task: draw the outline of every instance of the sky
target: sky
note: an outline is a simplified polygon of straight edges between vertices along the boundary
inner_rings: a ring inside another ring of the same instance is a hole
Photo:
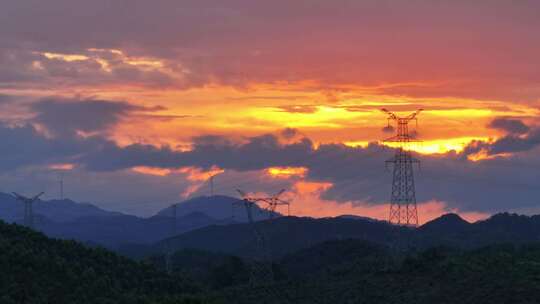
[[[48,199],[60,197],[59,180],[63,176],[65,197],[106,208],[147,217],[167,206],[198,195],[211,195],[209,177],[214,176],[214,194],[237,196],[236,187],[255,195],[270,195],[284,188],[294,215],[320,217],[352,214],[387,219],[392,175],[384,161],[392,157],[395,147],[383,141],[394,134],[381,107],[403,116],[423,108],[409,131],[420,141],[410,147],[422,164],[415,172],[420,223],[453,211],[473,222],[498,212],[540,214],[540,123],[539,1],[389,0],[279,0],[267,1],[107,0],[85,1],[59,0],[19,0],[0,3],[0,191],[28,193],[45,191]]]

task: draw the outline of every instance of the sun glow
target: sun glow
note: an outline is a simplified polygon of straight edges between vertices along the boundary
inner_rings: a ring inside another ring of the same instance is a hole
[[[49,59],[56,59],[69,62],[78,61],[82,61],[90,59],[88,58],[90,57],[84,55],[78,54],[67,54],[55,53],[43,52],[42,55]]]
[[[461,137],[459,138],[439,139],[433,140],[414,142],[409,143],[406,148],[407,149],[423,154],[440,154],[447,153],[453,151],[458,153],[463,151],[463,150],[470,142],[475,141],[487,141],[490,139],[486,137]],[[390,147],[399,147],[399,143],[387,142],[381,143]]]
[[[71,170],[75,168],[75,165],[70,163],[62,163],[58,164],[53,164],[48,167],[53,170],[58,170],[60,171],[64,170],[66,171]]]
[[[308,169],[303,167],[273,167],[266,169],[266,173],[272,177],[275,178],[281,178],[285,179],[293,177],[305,177],[308,171]]]
[[[297,128],[302,127],[308,127],[343,128],[343,121],[359,119],[366,116],[370,113],[360,112],[352,112],[340,107],[335,107],[323,105],[319,105],[315,106],[294,106],[285,108],[269,107],[255,108],[250,110],[245,114],[260,120],[285,126]]]
[[[488,141],[489,137],[458,137],[460,138],[439,139],[414,142],[409,143],[405,148],[412,151],[423,154],[442,154],[454,151],[458,153],[462,152],[465,147],[472,141]],[[360,147],[364,148],[369,145],[369,141],[349,141],[344,143],[345,145],[353,147]],[[400,143],[379,141],[379,144],[394,148],[398,148]]]

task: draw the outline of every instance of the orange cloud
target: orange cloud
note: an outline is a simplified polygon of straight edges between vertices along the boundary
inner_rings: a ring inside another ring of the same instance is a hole
[[[307,168],[301,167],[272,167],[265,170],[268,175],[274,178],[280,178],[287,179],[293,177],[299,177],[303,178],[307,174],[308,170]]]
[[[169,169],[152,167],[140,166],[131,168],[131,171],[143,174],[158,176],[168,176],[172,174],[179,174],[184,176],[186,180],[190,181],[191,183],[184,192],[180,194],[180,198],[187,198],[198,190],[207,183],[209,179],[226,171],[215,166],[206,171],[195,167],[184,167],[177,169]]]
[[[185,174],[188,180],[193,183],[181,194],[181,197],[186,198],[193,194],[198,190],[211,178],[226,171],[215,166],[213,166],[210,170],[206,171],[193,167],[185,167],[178,170],[178,172]]]
[[[132,171],[143,174],[159,176],[166,176],[170,174],[171,174],[172,170],[171,169],[167,169],[152,167],[142,166],[139,166],[131,168]]]
[[[218,167],[214,166],[213,167],[206,171],[198,168],[192,167],[184,167],[179,169],[178,172],[182,173],[187,175],[187,179],[191,181],[199,182],[202,181],[206,181],[212,177],[222,173],[226,171]]]
[[[50,169],[55,170],[72,170],[75,166],[74,164],[68,163],[61,163],[59,164],[53,164],[49,166]]]
[[[132,167],[131,170],[138,173],[159,176],[166,176],[172,174],[182,174],[186,175],[187,180],[196,182],[208,180],[211,177],[220,174],[224,172],[224,170],[214,166],[209,170],[206,171],[195,167],[184,167],[177,169],[171,169],[154,167],[142,166]]]
[[[339,202],[321,199],[321,194],[332,186],[332,183],[318,182],[308,182],[302,181],[296,183],[291,191],[284,196],[291,201],[291,214],[296,216],[323,217],[332,217],[344,214],[362,216],[382,220],[388,220],[389,204],[382,204],[372,205],[360,202]],[[424,203],[418,204],[418,215],[420,225],[447,213],[456,213],[465,219],[471,222],[487,218],[489,214],[477,212],[462,212],[456,209],[449,209],[444,202],[434,201],[430,201]]]

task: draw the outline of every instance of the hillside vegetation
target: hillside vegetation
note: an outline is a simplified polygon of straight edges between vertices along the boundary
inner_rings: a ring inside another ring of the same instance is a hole
[[[187,303],[194,302],[185,295],[196,293],[199,289],[194,283],[184,280],[180,275],[170,276],[157,270],[153,266],[144,264],[119,256],[104,249],[90,249],[76,242],[50,239],[41,234],[19,226],[0,222],[0,303],[6,304],[15,303],[159,303]]]
[[[280,266],[288,274],[288,279],[279,281],[272,285],[255,288],[229,288],[213,296],[213,303],[256,303],[299,303],[405,303],[425,304],[440,303],[465,304],[540,303],[540,245],[495,245],[471,251],[459,251],[447,248],[433,248],[414,254],[397,255],[374,245],[351,240],[344,240],[325,243],[289,256],[283,259]],[[343,259],[336,258],[340,256],[347,257]]]
[[[184,248],[173,255],[173,274],[165,274],[163,256],[157,256],[137,262],[100,248],[88,248],[74,241],[56,240],[19,226],[0,223],[0,303],[156,303],[207,303],[211,304],[246,303],[403,303],[411,304],[452,303],[466,304],[540,303],[540,244],[522,239],[512,244],[496,244],[471,248],[438,246],[425,249],[394,250],[382,243],[350,238],[343,238],[320,242],[293,252],[275,256],[273,267],[276,280],[256,286],[249,286],[250,259],[229,254]],[[528,219],[509,217],[514,223],[508,227],[505,217],[496,218],[495,222],[485,222],[476,228],[453,217],[447,217],[442,221],[432,223],[420,232],[432,237],[446,233],[448,228],[481,231],[483,235],[493,235],[489,231],[517,231],[530,227]],[[452,232],[446,239],[456,239]],[[351,227],[358,225],[350,222]]]

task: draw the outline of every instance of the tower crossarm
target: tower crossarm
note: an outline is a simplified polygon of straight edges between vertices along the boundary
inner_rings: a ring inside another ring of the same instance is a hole
[[[389,120],[393,120],[397,121],[401,123],[406,123],[412,120],[415,120],[419,113],[423,111],[423,109],[419,109],[412,113],[404,117],[400,117],[398,116],[394,113],[384,108],[380,110],[387,114]]]
[[[40,193],[30,198],[22,195],[15,192],[12,192],[16,199],[24,203],[24,222],[25,226],[26,226],[33,229],[34,228],[33,213],[33,208],[32,206],[35,201],[39,199],[40,196],[44,194],[44,192],[40,192]]]
[[[389,119],[396,120],[398,120],[399,119],[397,115],[396,115],[392,112],[384,108],[380,110],[385,113],[389,116]]]
[[[22,202],[27,202],[25,201],[30,200],[28,198],[15,192],[12,192],[12,193],[15,197],[18,200]]]
[[[45,192],[41,192],[33,197],[30,198],[22,195],[15,192],[12,192],[16,199],[23,202],[27,202],[31,203],[39,199],[39,197],[43,195],[44,193]]]
[[[418,110],[404,118],[410,121],[411,120],[416,119],[416,117],[419,113],[423,111],[423,109],[418,109]]]
[[[32,198],[30,199],[33,201],[35,201],[41,197],[44,193],[45,192],[40,192],[40,193],[36,195]]]

